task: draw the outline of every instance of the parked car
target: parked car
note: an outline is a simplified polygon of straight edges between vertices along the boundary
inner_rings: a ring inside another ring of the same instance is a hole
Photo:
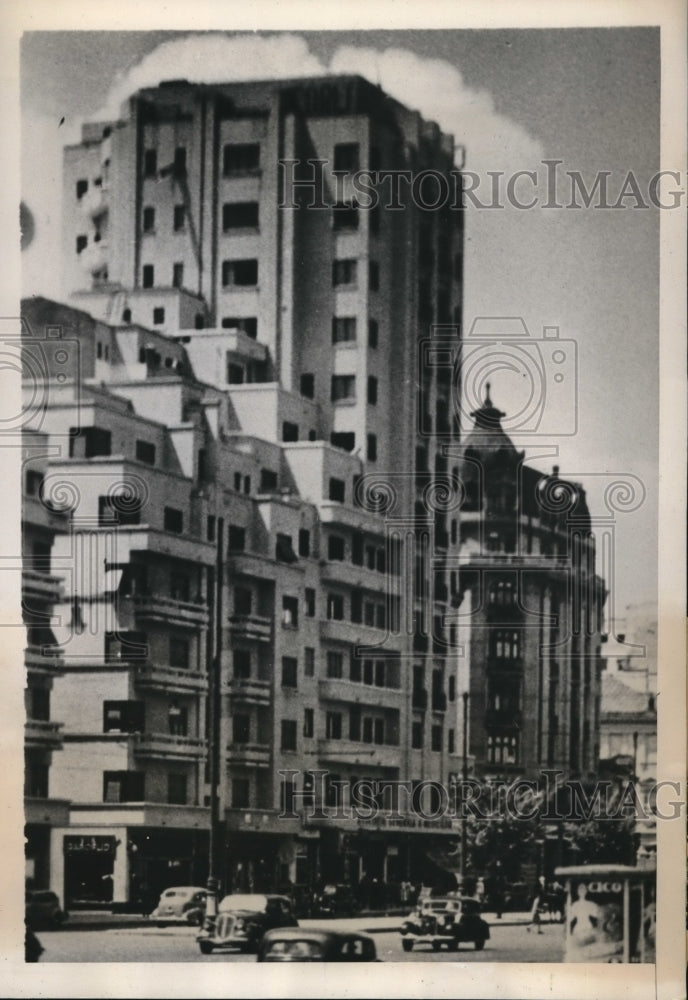
[[[181,924],[193,926],[201,926],[205,915],[206,899],[206,890],[196,886],[176,886],[165,889],[161,895],[157,906],[150,914],[150,919],[159,926],[164,926],[172,924]]]
[[[366,934],[326,929],[311,929],[307,930],[300,928],[282,928],[269,931],[264,935],[258,952],[257,961],[262,962],[357,962],[378,961],[374,940]]]
[[[48,929],[60,926],[68,919],[68,913],[61,907],[59,898],[55,892],[50,890],[27,890],[25,894],[25,921],[28,927],[34,930],[43,928]]]
[[[350,916],[356,914],[360,909],[360,905],[349,886],[341,884],[326,884],[320,892],[316,894],[313,910],[313,917],[320,917]]]
[[[410,952],[419,943],[429,944],[437,952],[445,944],[449,950],[458,950],[461,943],[472,942],[477,950],[482,950],[490,935],[489,925],[480,916],[480,904],[475,898],[456,895],[441,897],[426,897],[420,900],[416,910],[401,925],[402,947],[405,952]]]
[[[298,927],[290,898],[280,895],[250,894],[232,894],[223,898],[219,905],[217,917],[209,925],[204,927],[197,939],[201,953],[208,954],[219,948],[236,948],[245,952],[257,952],[261,941],[266,931],[277,928]]]

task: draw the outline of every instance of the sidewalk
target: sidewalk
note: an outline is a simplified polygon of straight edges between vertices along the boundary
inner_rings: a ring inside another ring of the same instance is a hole
[[[308,929],[326,926],[360,930],[369,933],[388,933],[398,931],[409,909],[391,908],[385,911],[364,911],[356,916],[347,918],[299,918],[299,925]],[[132,913],[113,913],[106,911],[72,911],[67,922],[62,926],[62,930],[103,930],[108,929],[156,927],[155,922],[140,914]],[[530,912],[505,912],[500,920],[495,913],[482,913],[483,918],[492,926],[510,926],[527,924],[530,920]]]

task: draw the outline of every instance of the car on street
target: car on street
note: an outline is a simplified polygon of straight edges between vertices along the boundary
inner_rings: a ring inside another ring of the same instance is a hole
[[[349,886],[340,884],[327,884],[316,895],[313,908],[313,916],[323,918],[341,916],[352,916],[359,912],[360,905]]]
[[[482,950],[490,935],[489,925],[480,915],[481,906],[476,898],[449,894],[444,897],[427,897],[420,899],[416,910],[405,919],[400,929],[402,949],[408,953],[418,944],[428,944],[437,952],[444,944],[450,950],[457,951],[461,943],[473,943],[476,950]]]
[[[362,933],[325,929],[305,929],[299,928],[282,928],[269,931],[264,935],[258,952],[257,961],[262,962],[359,962],[378,961],[375,943],[371,936]]]
[[[50,890],[27,890],[25,894],[25,921],[28,927],[34,930],[39,929],[53,929],[62,925],[68,918],[68,913],[61,907],[59,898],[55,892]]]
[[[180,924],[192,926],[201,926],[205,915],[206,899],[207,892],[204,888],[196,886],[174,886],[166,889],[162,892],[158,904],[149,915],[150,920],[160,926],[165,926],[173,924]]]
[[[218,907],[218,916],[204,926],[197,938],[201,954],[208,954],[217,949],[235,948],[247,953],[257,953],[264,934],[271,929],[299,926],[289,897],[275,894],[230,894],[222,899]]]

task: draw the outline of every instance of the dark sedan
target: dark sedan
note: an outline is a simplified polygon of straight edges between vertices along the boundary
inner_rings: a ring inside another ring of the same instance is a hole
[[[261,941],[265,932],[275,928],[298,927],[298,923],[294,915],[292,904],[288,897],[279,895],[253,894],[233,894],[225,897],[219,904],[217,918],[207,922],[197,939],[201,953],[208,954],[217,949],[233,948],[246,952],[257,952]]]
[[[262,962],[359,962],[378,961],[375,944],[371,937],[361,933],[324,929],[285,928],[270,931],[265,934],[259,949],[257,961]]]

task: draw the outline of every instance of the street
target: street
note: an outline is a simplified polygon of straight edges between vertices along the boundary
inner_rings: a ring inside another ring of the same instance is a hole
[[[97,962],[183,963],[192,962],[254,962],[256,957],[230,952],[220,952],[202,957],[195,940],[196,930],[183,927],[158,928],[115,927],[105,930],[66,930],[40,932],[40,940],[45,950],[40,963]],[[384,930],[373,934],[379,959],[385,962],[561,962],[563,954],[564,930],[562,925],[544,925],[542,935],[527,931],[525,925],[492,925],[490,939],[482,952],[476,952],[471,945],[462,946],[458,954],[445,951],[433,952],[429,946],[423,945],[409,953],[402,952],[399,933],[390,929],[396,925],[398,918],[377,918]],[[369,918],[341,921],[342,926],[364,930],[375,923]],[[300,924],[305,927],[318,925],[334,928],[340,925],[338,921],[319,922],[304,920]]]

